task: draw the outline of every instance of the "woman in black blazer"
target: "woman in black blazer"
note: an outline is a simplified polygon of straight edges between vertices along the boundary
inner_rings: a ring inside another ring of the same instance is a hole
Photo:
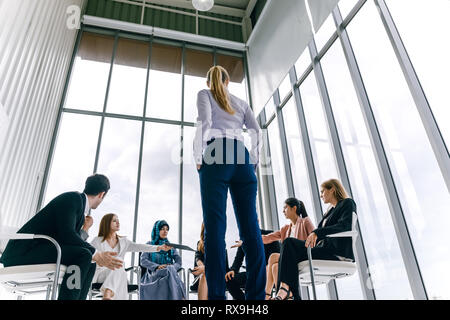
[[[352,222],[353,212],[356,212],[356,204],[347,194],[340,181],[335,179],[331,179],[321,184],[321,198],[325,204],[330,204],[329,208],[323,217],[316,230],[313,230],[306,240],[304,241],[293,238],[288,238],[283,242],[280,255],[279,265],[278,286],[279,290],[275,299],[278,300],[285,300],[291,291],[294,295],[294,299],[300,299],[298,283],[298,264],[302,261],[308,260],[307,251],[307,247],[311,247],[311,249],[313,259],[328,260],[349,260],[354,261],[354,258],[351,238],[328,238],[327,235],[348,231],[352,230]]]

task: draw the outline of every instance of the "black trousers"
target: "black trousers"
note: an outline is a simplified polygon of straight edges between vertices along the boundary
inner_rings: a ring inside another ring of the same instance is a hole
[[[226,282],[226,285],[227,289],[235,301],[236,300],[245,300],[245,294],[243,290],[245,287],[247,278],[246,276],[246,272],[238,272],[240,273],[236,273],[234,277],[230,280]]]
[[[305,241],[300,240],[293,238],[286,238],[282,244],[279,262],[278,279],[277,288],[280,288],[280,282],[287,284],[292,292],[295,300],[300,300],[298,272],[298,263],[308,260],[307,249],[305,246]],[[338,260],[338,259],[329,248],[323,247],[314,247],[311,251],[313,259],[324,260]]]
[[[96,268],[96,264],[92,262],[92,253],[87,249],[82,247],[61,245],[61,264],[66,265],[69,269],[69,266],[79,266],[79,279],[75,279],[78,275],[77,272],[67,273],[65,274],[59,291],[58,300],[86,300]],[[29,251],[22,255],[7,257],[3,263],[5,267],[20,265],[45,264],[50,263],[55,263],[57,256],[56,248],[52,244],[40,243],[38,245],[31,247]]]

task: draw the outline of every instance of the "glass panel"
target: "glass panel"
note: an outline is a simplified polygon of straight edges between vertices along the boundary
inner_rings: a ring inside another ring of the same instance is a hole
[[[344,20],[350,12],[356,5],[359,0],[340,0],[338,5],[343,19]]]
[[[100,117],[82,115],[67,113],[63,113],[60,125],[60,128],[47,184],[46,194],[43,204],[44,206],[55,197],[60,194],[72,190],[83,191],[86,178],[92,174],[94,166],[100,122]]]
[[[206,78],[207,72],[214,64],[213,53],[189,49],[186,49],[185,54],[185,78],[184,85],[185,83],[184,94],[184,121],[191,122],[196,122],[197,114],[197,109],[196,105],[198,92],[203,89],[207,89]]]
[[[182,237],[183,243],[195,249],[200,237],[201,226],[203,219],[201,202],[199,178],[193,155],[193,141],[196,127],[183,127],[183,183],[182,206],[183,211],[182,218],[182,223],[183,227],[182,232]],[[187,268],[194,268],[194,255],[189,253],[183,255],[183,265]]]
[[[65,108],[79,109],[93,111],[103,111],[105,97],[109,74],[114,43],[114,37],[100,35],[84,32],[80,44],[75,60],[65,105]]]
[[[151,234],[154,223],[158,220],[166,220],[169,225],[169,232],[168,239],[175,243],[179,243],[179,199],[180,167],[180,126],[155,123],[146,123],[145,128],[141,174],[141,179],[139,205],[139,211],[137,233],[137,242],[144,243],[151,241]]]
[[[331,140],[325,116],[317,87],[314,73],[311,73],[302,84],[300,87],[300,92],[305,113],[311,145],[316,172],[318,185],[319,185],[326,180],[333,178],[339,178],[336,165],[333,150],[332,152]]]
[[[311,63],[310,54],[309,55],[309,50],[310,49],[306,48],[301,55],[295,64],[296,75],[298,80],[306,70],[307,68]]]
[[[267,103],[265,107],[266,121],[270,120],[270,118],[274,115],[276,108],[273,97],[271,97]]]
[[[147,103],[146,116],[149,117],[173,120],[180,120],[181,118],[182,79],[181,74],[182,48],[165,45],[157,43],[153,43],[151,53],[151,59]]]
[[[426,286],[430,293],[431,298],[448,298],[450,293],[448,285],[450,277],[446,271],[450,266],[450,252],[448,246],[442,245],[442,235],[447,233],[447,226],[450,222],[450,216],[441,214],[448,211],[447,204],[450,200],[449,194],[415,105],[394,52],[385,32],[379,32],[384,28],[375,6],[372,2],[368,2],[349,27],[349,31],[354,49],[383,142],[408,227]],[[390,297],[409,298],[396,292],[390,292]]]
[[[320,28],[318,32],[316,33],[314,37],[318,53],[323,48],[328,40],[329,40],[336,29],[334,21],[332,14],[329,15],[329,16]]]
[[[352,80],[349,71],[345,66],[345,58],[342,48],[339,43],[335,43],[321,60],[339,133],[353,193],[353,197],[358,207],[358,217],[370,270],[372,271],[376,297],[380,299],[395,298],[393,293],[397,292],[397,298],[402,296],[409,297],[410,289],[406,272],[397,240],[386,196],[382,191],[383,186],[369,137],[356,94],[352,85]],[[337,281],[339,292],[339,298],[350,299],[363,299],[358,274],[354,276]],[[387,270],[396,270],[395,275]]]
[[[133,233],[135,210],[135,204],[140,141],[142,124],[138,121],[106,118],[104,124],[104,128],[97,172],[105,175],[110,179],[111,188],[101,205],[97,209],[92,211],[92,215],[94,219],[94,224],[91,229],[90,235],[94,237],[98,230],[99,224],[103,216],[108,213],[113,213],[117,214],[121,225],[119,235],[132,239]]]
[[[290,222],[285,218],[283,213],[284,201],[288,198],[288,194],[286,178],[284,166],[283,155],[281,145],[278,122],[276,117],[271,123],[268,128],[268,134],[270,149],[271,161],[271,165],[275,188],[276,203],[277,211],[279,222],[280,227]]]
[[[130,39],[120,38],[118,41],[112,74],[107,107],[106,112],[110,113],[125,114],[139,116],[143,116],[143,110],[145,98],[145,89],[147,77],[148,58],[149,50],[149,43]]]
[[[240,98],[245,101],[248,101],[247,93],[246,88],[246,80],[243,62],[242,58],[238,57],[225,55],[221,54],[216,54],[216,60],[217,64],[225,68],[228,72],[230,76],[230,82],[228,87],[230,93]]]
[[[295,196],[304,202],[308,215],[316,227],[317,225],[316,216],[313,209],[313,203],[312,196],[305,157],[303,145],[300,133],[299,120],[294,99],[292,97],[283,108],[282,110],[285,127],[291,168],[293,179]]]
[[[448,88],[448,76],[450,73],[450,43],[448,40],[448,30],[450,30],[450,21],[448,17],[450,14],[450,1],[446,0],[436,0],[429,2],[414,0],[409,1],[401,0],[392,1],[390,0],[387,3],[397,27],[423,87],[435,117],[448,148],[450,147],[450,111],[449,103],[450,95]],[[427,39],[426,44],[423,39]],[[420,19],[421,23],[417,23]]]
[[[288,73],[283,80],[278,89],[279,91],[280,99],[281,103],[287,95],[287,94],[291,92],[292,85],[291,87],[291,85],[289,73]]]

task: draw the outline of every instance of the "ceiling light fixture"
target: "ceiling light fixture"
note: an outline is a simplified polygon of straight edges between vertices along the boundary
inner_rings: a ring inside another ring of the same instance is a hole
[[[214,0],[192,0],[192,3],[195,9],[199,11],[208,11],[212,8],[214,4]]]

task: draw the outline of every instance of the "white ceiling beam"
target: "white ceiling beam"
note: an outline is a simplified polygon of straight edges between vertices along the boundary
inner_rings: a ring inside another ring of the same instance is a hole
[[[210,46],[220,47],[221,48],[239,51],[245,51],[245,44],[243,43],[210,37],[172,30],[159,28],[151,26],[143,25],[116,20],[85,15],[83,17],[83,23],[86,25],[94,26],[132,32],[141,34],[152,35],[159,37],[170,39],[190,42]]]
[[[245,10],[229,7],[218,5],[215,4],[212,9],[207,12],[218,14],[220,14],[241,18],[245,17]],[[150,4],[161,5],[172,6],[186,9],[197,10],[193,6],[191,1],[183,0],[146,0],[146,2]]]
[[[134,5],[142,7],[150,8],[165,11],[171,12],[179,14],[186,15],[194,17],[198,17],[204,19],[216,21],[224,23],[232,24],[241,26],[243,22],[229,20],[213,17],[207,16],[199,13],[195,13],[187,12],[180,10],[164,7],[157,5],[149,4],[147,0],[144,5],[144,3],[142,2],[138,2],[127,0],[113,0],[116,2]]]

